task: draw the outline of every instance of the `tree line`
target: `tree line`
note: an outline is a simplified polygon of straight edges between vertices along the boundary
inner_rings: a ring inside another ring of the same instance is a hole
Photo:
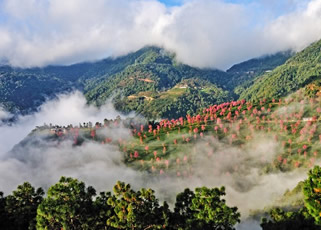
[[[98,194],[92,186],[86,186],[84,182],[68,177],[61,177],[60,181],[49,188],[46,197],[43,188],[35,189],[28,181],[19,186],[11,195],[6,196],[0,191],[0,229],[14,230],[33,229],[66,229],[145,229],[196,230],[233,230],[235,225],[240,222],[240,214],[237,207],[229,207],[223,197],[225,193],[225,187],[217,188],[199,187],[193,191],[187,188],[176,196],[176,202],[172,210],[166,202],[160,203],[152,189],[141,188],[137,191],[133,190],[129,184],[118,181],[113,188],[113,192],[102,192]],[[321,223],[321,167],[317,166],[309,172],[308,179],[304,181],[303,192],[305,196],[304,205],[300,210],[292,211],[276,208],[271,210],[268,217],[263,219],[261,225],[263,230],[304,229],[320,229]]]
[[[138,191],[133,190],[130,185],[123,182],[117,182],[113,189],[113,192],[102,192],[97,194],[95,189],[76,179],[68,177],[61,177],[60,181],[49,188],[46,197],[42,188],[35,189],[30,183],[26,182],[18,187],[12,194],[4,197],[2,192],[0,195],[0,229],[15,230],[32,229],[132,229],[232,229],[240,220],[240,214],[236,207],[231,207],[227,206],[225,200],[221,197],[225,195],[225,187],[217,188],[208,188],[206,187],[196,188],[194,192],[188,189],[177,195],[174,210],[171,210],[166,202],[160,204],[153,190],[143,188]]]

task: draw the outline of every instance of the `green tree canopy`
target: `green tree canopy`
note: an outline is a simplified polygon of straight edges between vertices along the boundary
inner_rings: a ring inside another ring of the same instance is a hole
[[[130,185],[118,181],[113,190],[115,195],[114,195],[108,199],[108,204],[114,208],[115,215],[107,220],[107,225],[113,227],[117,229],[163,229],[167,227],[169,222],[168,220],[170,212],[166,203],[162,206],[160,206],[157,198],[156,198],[152,189],[147,189],[143,188],[139,191],[135,191],[131,189]]]
[[[17,190],[13,191],[12,195],[7,196],[5,199],[5,210],[7,220],[5,221],[6,225],[5,229],[9,230],[10,229],[18,230],[27,229],[35,229],[37,210],[38,205],[42,202],[44,193],[43,189],[39,188],[36,190],[32,187],[30,183],[26,182],[23,184],[18,186]],[[1,204],[5,198],[0,198]]]
[[[61,177],[60,181],[48,189],[48,195],[39,206],[37,212],[37,229],[60,229],[62,228],[66,230],[71,229],[92,229],[92,225],[96,223],[93,217],[95,212],[93,198],[97,194],[94,188],[90,186],[86,188],[84,183],[72,178]]]
[[[178,221],[176,224],[181,229],[215,229],[217,230],[222,229],[226,230],[231,229],[240,221],[240,213],[238,212],[236,207],[230,207],[226,205],[226,201],[220,197],[225,195],[225,187],[212,189],[204,187],[200,188],[196,188],[194,193],[190,189],[186,189],[183,193],[178,194],[177,197],[175,207],[175,214]]]
[[[305,197],[305,205],[307,208],[311,216],[313,216],[317,224],[321,225],[321,168],[320,166],[316,166],[311,170],[310,170],[308,175],[308,179],[304,181],[304,185],[303,189]]]
[[[321,228],[315,224],[314,221],[313,217],[311,217],[307,211],[308,210],[304,207],[297,211],[286,211],[280,208],[276,208],[272,209],[269,213],[269,219],[265,218],[263,218],[261,225],[262,229],[265,230],[283,230],[287,229],[296,230],[317,230]]]

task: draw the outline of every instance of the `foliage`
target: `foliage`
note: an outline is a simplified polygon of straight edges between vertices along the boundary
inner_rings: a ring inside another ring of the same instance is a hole
[[[230,76],[228,84],[230,87],[238,97],[240,95],[255,82],[255,80],[264,74],[271,71],[277,67],[285,63],[293,54],[292,52],[288,51],[286,52],[279,52],[272,55],[268,55],[257,58],[251,59],[247,61],[237,64],[228,69],[227,72]]]
[[[280,172],[290,171],[300,167],[307,168],[312,168],[320,157],[321,127],[319,123],[321,111],[321,97],[307,98],[302,89],[286,98],[281,99],[263,100],[259,102],[233,101],[207,107],[194,116],[188,114],[177,119],[165,119],[158,121],[150,121],[147,125],[146,121],[139,121],[130,119],[109,121],[102,124],[97,121],[95,126],[81,125],[77,127],[58,127],[52,135],[49,127],[40,127],[28,138],[15,147],[20,149],[32,141],[33,136],[43,136],[45,140],[58,141],[70,140],[77,146],[92,140],[103,145],[115,145],[124,155],[124,162],[130,167],[156,175],[184,177],[192,176],[194,172],[191,170],[198,161],[200,147],[204,158],[211,162],[213,167],[221,165],[214,159],[227,148],[237,148],[255,162],[255,166],[261,173]],[[125,140],[118,140],[110,134],[106,136],[100,134],[106,129],[118,129],[120,123],[131,130],[132,138]],[[271,143],[275,148],[271,150],[273,154],[265,153],[260,160],[251,153],[252,146],[257,146],[257,139]],[[244,167],[239,167],[231,164],[231,167],[217,173],[236,174],[245,172]],[[175,95],[181,93],[180,89],[170,92]],[[163,104],[155,113],[167,108]],[[190,107],[183,107],[180,109],[185,110]],[[203,103],[196,99],[195,103]],[[294,202],[297,197],[293,196]],[[190,97],[186,96],[183,100]]]
[[[165,201],[161,206],[152,189],[148,189],[142,188],[138,191],[132,190],[130,185],[123,182],[117,182],[113,189],[114,195],[109,192],[102,192],[99,196],[95,197],[96,193],[94,187],[86,187],[84,183],[72,178],[61,177],[58,183],[50,187],[46,198],[42,199],[43,194],[43,190],[39,188],[36,192],[32,186],[28,183],[24,183],[11,195],[4,197],[0,192],[0,223],[1,229],[44,229],[65,229],[67,230],[78,229],[169,229],[175,230],[182,229],[233,229],[233,226],[239,221],[240,215],[235,207],[230,208],[225,204],[225,200],[220,198],[225,195],[224,188],[215,188],[211,189],[204,187],[200,188],[196,188],[194,193],[187,188],[183,193],[178,194],[174,211],[171,211]],[[37,226],[35,221],[37,218]]]
[[[267,71],[271,71],[272,70],[276,67],[281,65],[285,63],[293,54],[291,51],[286,51],[284,52],[279,52],[275,54],[267,55],[260,57],[251,59],[238,64],[234,65],[229,69],[227,71],[228,73],[232,73],[245,74],[245,73],[259,75]]]
[[[106,224],[108,219],[114,215],[115,215],[113,208],[109,205],[108,204],[108,200],[111,196],[111,192],[101,192],[99,196],[98,195],[94,201],[94,210],[92,214],[95,221],[92,223],[92,227],[90,228],[99,229],[106,229]],[[115,228],[110,227],[109,229],[111,230]]]
[[[294,230],[316,230],[320,229],[320,226],[319,226],[314,223],[314,219],[310,216],[306,209],[307,208],[301,208],[300,210],[296,211],[283,211],[285,210],[279,208],[275,208],[270,211],[269,215],[270,219],[269,220],[265,218],[262,221],[261,226],[263,230],[285,230],[289,229]]]
[[[68,91],[72,89],[72,85],[71,82],[66,81],[47,75],[40,75],[16,72],[15,71],[2,73],[0,68],[0,105],[1,105],[11,112],[18,112],[27,113],[33,111],[45,101],[48,97],[52,97],[58,93]]]
[[[25,182],[24,184],[18,186],[17,190],[13,191],[13,194],[6,197],[5,196],[5,200],[2,196],[0,199],[1,205],[0,203],[0,208],[3,212],[2,211],[0,215],[1,220],[1,224],[4,225],[3,229],[14,230],[30,229],[34,229],[36,225],[36,219],[37,209],[38,205],[42,202],[44,191],[39,187],[36,191],[29,183]]]
[[[308,179],[304,181],[304,186],[305,204],[311,216],[314,217],[315,221],[320,225],[321,225],[321,168],[320,166],[315,166],[311,171],[310,169],[309,174]]]
[[[308,97],[313,98],[317,97],[321,95],[321,79],[319,79],[312,82],[312,83],[307,85],[304,90],[305,90],[305,95]]]
[[[35,111],[43,102],[56,96],[57,94],[77,89],[82,91],[85,85],[89,90],[90,86],[86,82],[94,78],[98,81],[102,78],[105,79],[114,74],[125,69],[126,66],[133,64],[138,56],[145,52],[145,48],[134,53],[115,59],[109,58],[92,63],[83,63],[67,66],[50,66],[42,68],[31,68],[27,69],[15,68],[8,66],[0,66],[0,105],[10,112],[17,113],[27,113]]]
[[[158,119],[164,117],[170,117],[175,119],[180,117],[186,114],[194,115],[201,109],[209,106],[216,103],[221,103],[229,99],[231,99],[228,92],[218,88],[213,85],[209,84],[207,87],[201,90],[192,88],[182,89],[177,88],[166,91],[167,92],[156,93],[152,96],[146,97],[147,93],[143,96],[139,96],[126,98],[116,98],[115,103],[115,108],[121,111],[128,112],[135,111],[145,117],[152,119]]]
[[[203,107],[211,104],[224,102],[236,97],[252,84],[254,78],[265,71],[283,63],[288,57],[287,52],[248,61],[234,66],[226,72],[214,69],[201,69],[177,63],[175,55],[157,47],[146,47],[133,53],[117,58],[108,58],[100,61],[89,63],[81,63],[68,66],[49,66],[42,68],[19,69],[8,66],[0,66],[0,106],[13,113],[29,113],[35,111],[45,100],[54,98],[57,94],[77,89],[85,93],[89,102],[98,105],[105,103],[106,99],[111,98],[118,109],[124,112],[136,111],[150,119],[167,117],[174,118],[185,115],[187,113],[193,114]],[[186,84],[188,90],[183,94],[173,95],[172,91]],[[153,95],[148,96],[148,92]]]
[[[47,196],[39,206],[37,212],[37,229],[90,229],[96,224],[92,215],[94,212],[94,203],[92,199],[96,194],[95,188],[91,187],[86,188],[84,183],[71,178],[62,177],[58,183],[49,188]]]
[[[0,229],[4,229],[8,226],[9,226],[8,222],[8,218],[5,208],[5,202],[6,200],[4,196],[3,192],[0,192]]]
[[[176,221],[177,221],[176,225],[180,229],[192,230],[193,229],[197,230],[216,229],[235,229],[232,227],[240,221],[240,215],[237,211],[237,207],[228,207],[225,202],[225,200],[220,197],[225,195],[225,188],[215,188],[211,189],[204,187],[196,188],[194,193],[187,188],[183,193],[178,194],[176,200],[175,209]]]
[[[94,79],[86,83],[91,87],[85,87],[86,96],[89,102],[99,105],[103,104],[108,98],[113,97],[113,101],[117,109],[124,112],[128,112],[135,111],[150,119],[156,119],[164,117],[170,117],[177,118],[187,113],[193,113],[205,106],[215,103],[219,103],[231,99],[231,97],[225,89],[228,77],[227,73],[217,70],[207,70],[195,68],[176,63],[173,55],[168,53],[161,49],[153,47],[149,47],[133,64],[128,66],[122,71],[117,73],[112,76],[101,81]],[[178,94],[172,92],[176,91],[182,91]],[[203,103],[197,103],[198,100]]]
[[[321,67],[320,63],[321,53],[320,55],[321,40],[315,43],[314,43],[302,51],[298,53],[286,61],[286,63],[276,68],[271,72],[264,75],[256,80],[254,84],[248,89],[241,94],[241,98],[248,100],[258,100],[261,98],[279,98],[295,91],[307,85],[317,79],[320,79],[321,73]]]
[[[160,207],[158,201],[155,196],[153,190],[144,188],[137,192],[133,191],[130,187],[130,185],[122,182],[118,182],[114,187],[114,193],[116,194],[108,199],[108,203],[114,210],[115,215],[114,215],[107,220],[107,225],[113,227],[117,229],[163,229],[167,227],[169,222],[169,216],[170,212],[166,203],[164,203],[164,206]]]

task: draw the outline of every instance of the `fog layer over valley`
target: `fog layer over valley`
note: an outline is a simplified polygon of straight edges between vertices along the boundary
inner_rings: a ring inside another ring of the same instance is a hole
[[[70,94],[59,95],[57,99],[48,102],[42,105],[37,113],[25,116],[18,117],[17,122],[8,125],[3,123],[0,127],[0,153],[1,165],[0,169],[4,175],[1,179],[0,187],[2,191],[8,192],[14,189],[16,186],[24,181],[32,181],[33,177],[36,184],[43,186],[50,185],[59,179],[64,174],[60,172],[61,168],[69,168],[67,162],[56,162],[53,157],[57,160],[67,157],[72,157],[71,161],[80,157],[71,154],[82,150],[80,149],[73,149],[71,143],[62,143],[61,147],[53,143],[41,141],[41,138],[35,137],[39,142],[35,143],[34,141],[27,142],[25,148],[19,148],[13,153],[9,152],[12,148],[26,137],[36,126],[40,126],[51,123],[55,125],[79,125],[79,123],[91,121],[101,121],[105,118],[109,119],[114,118],[120,114],[113,109],[112,103],[107,103],[99,109],[93,106],[87,106],[85,97],[77,91]],[[120,134],[118,129],[118,134],[124,137],[129,135],[129,131],[127,130]],[[90,145],[88,150],[82,149],[88,154],[96,151],[92,151]],[[120,160],[119,154],[114,153],[118,160]],[[8,117],[9,113],[3,112]],[[50,169],[52,166],[57,170]],[[49,160],[47,166],[45,161]],[[108,152],[117,152],[113,150]],[[55,170],[57,174],[53,174]],[[52,152],[52,157],[49,156]],[[44,173],[46,171],[49,173]]]
[[[117,179],[132,184],[133,188],[149,187],[155,190],[159,198],[173,204],[176,194],[183,191],[186,187],[192,188],[202,186],[214,187],[219,186],[225,186],[227,190],[227,199],[228,204],[237,206],[241,211],[242,217],[246,218],[251,210],[260,209],[270,204],[275,199],[281,196],[286,190],[295,187],[297,183],[306,177],[306,169],[286,173],[263,174],[262,169],[264,163],[271,162],[281,148],[271,135],[257,135],[242,148],[231,147],[226,141],[220,141],[212,137],[207,137],[197,142],[189,152],[183,151],[178,155],[182,159],[192,162],[190,166],[185,166],[182,160],[181,166],[177,166],[182,175],[188,170],[192,173],[187,176],[178,177],[174,174],[155,175],[145,171],[138,171],[124,163],[124,154],[116,144],[103,144],[87,139],[81,146],[74,146],[72,140],[59,141],[46,138],[46,133],[36,132],[26,137],[35,126],[52,123],[62,125],[74,124],[74,126],[84,122],[103,122],[104,118],[113,119],[119,114],[108,102],[100,108],[87,105],[84,96],[77,91],[67,95],[61,95],[53,101],[49,101],[39,108],[39,112],[19,118],[17,122],[11,125],[1,124],[0,129],[0,171],[1,175],[0,182],[0,190],[8,194],[20,184],[27,180],[35,186],[40,186],[46,189],[58,181],[61,176],[70,176],[82,180],[88,185],[92,185],[99,191],[111,190]],[[132,136],[131,131],[121,124],[117,128],[109,127],[102,128],[97,134],[117,140],[131,141]],[[256,222],[254,230],[259,227]]]

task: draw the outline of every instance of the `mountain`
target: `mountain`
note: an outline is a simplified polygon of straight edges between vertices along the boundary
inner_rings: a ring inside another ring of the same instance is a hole
[[[261,77],[257,78],[254,84],[246,90],[241,94],[241,98],[248,100],[258,100],[261,98],[277,98],[288,95],[288,94],[308,85],[309,84],[314,82],[320,80],[321,72],[321,40],[315,43],[314,43],[302,51],[293,56],[282,65],[270,72],[265,74]]]
[[[44,73],[34,73],[26,71],[17,70],[10,67],[0,67],[0,104],[7,110],[13,113],[28,113],[35,110],[39,106],[48,98],[58,93],[67,91],[73,88],[74,82],[61,78]]]
[[[113,100],[117,109],[126,112],[135,111],[149,118],[154,119],[164,117],[171,117],[176,118],[184,114],[194,112],[198,109],[208,106],[211,104],[224,102],[233,99],[227,90],[225,82],[229,75],[225,72],[219,70],[205,69],[200,69],[177,63],[174,55],[156,47],[147,47],[141,56],[137,58],[134,64],[127,66],[124,70],[104,79],[100,78],[95,78],[89,81],[86,85],[85,89],[87,100],[101,106],[109,97],[113,96]]]
[[[86,89],[86,96],[89,102],[93,102],[99,105],[105,102],[107,98],[112,96],[116,109],[126,112],[135,111],[150,119],[165,117],[177,118],[186,114],[192,114],[203,108],[213,104],[229,101],[238,97],[234,92],[236,87],[250,85],[253,79],[264,72],[284,63],[291,55],[290,51],[254,59],[248,61],[234,66],[226,72],[213,69],[200,69],[177,63],[174,55],[156,47],[147,47],[139,58],[137,58],[134,64],[128,66],[122,71],[106,79],[90,80]]]
[[[45,100],[53,98],[57,94],[70,91],[76,89],[83,91],[87,80],[92,78],[107,77],[124,69],[128,65],[132,64],[140,53],[139,51],[134,54],[129,55],[115,59],[110,58],[91,63],[81,63],[68,66],[50,66],[42,68],[31,68],[25,69],[19,68],[15,68],[8,66],[0,66],[0,105],[12,113],[28,113],[37,109]]]
[[[193,114],[199,110],[212,104],[220,103],[238,98],[240,93],[250,86],[255,78],[266,71],[272,69],[281,64],[289,57],[289,53],[280,53],[275,55],[252,59],[234,66],[226,72],[215,69],[201,69],[182,64],[177,62],[174,54],[157,47],[146,47],[133,53],[117,58],[108,58],[101,61],[82,63],[66,66],[49,66],[42,68],[31,68],[25,69],[6,66],[0,66],[0,105],[10,112],[26,114],[35,111],[44,101],[54,98],[57,94],[78,89],[86,95],[88,102],[100,106],[109,98],[113,98],[113,102],[116,108],[125,113],[135,111],[150,119],[165,117],[177,118],[187,113]]]
[[[236,95],[240,96],[239,95],[253,84],[256,78],[266,73],[270,72],[277,67],[285,63],[294,53],[291,51],[284,52],[279,52],[275,54],[262,56],[263,57],[254,58],[244,62],[237,64],[228,69],[227,72],[230,76],[231,74],[230,81],[230,85]]]
[[[214,103],[218,103],[232,99],[222,81],[228,78],[228,73],[219,70],[199,69],[177,63],[173,54],[156,47],[146,47],[136,52],[114,59],[110,58],[91,63],[82,63],[69,66],[50,66],[42,68],[34,68],[24,69],[5,66],[0,66],[0,105],[11,112],[16,113],[29,113],[37,109],[45,100],[53,98],[59,93],[66,92],[77,89],[85,93],[89,102],[99,105],[103,104],[107,98],[114,96],[114,102],[117,108],[124,112],[128,112],[134,110],[151,118],[157,118],[169,115],[177,116],[187,112],[195,112],[196,110]],[[162,107],[161,111],[157,113],[152,112]]]

